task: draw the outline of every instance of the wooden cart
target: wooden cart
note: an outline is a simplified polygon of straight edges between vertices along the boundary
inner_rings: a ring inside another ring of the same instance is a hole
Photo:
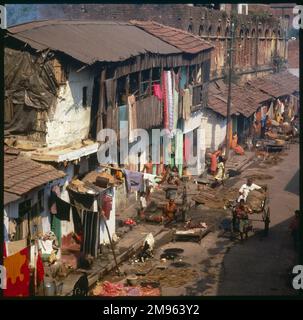
[[[250,213],[248,216],[249,224],[252,230],[250,231],[254,231],[253,224],[255,222],[263,222],[264,224],[264,235],[267,236],[269,232],[270,217],[269,196],[268,190],[266,187],[266,193],[264,201],[263,200],[261,208],[259,211]],[[239,233],[239,231],[237,227],[237,219],[235,215],[235,204],[232,208],[233,217],[231,227],[231,237],[234,238],[235,234]]]

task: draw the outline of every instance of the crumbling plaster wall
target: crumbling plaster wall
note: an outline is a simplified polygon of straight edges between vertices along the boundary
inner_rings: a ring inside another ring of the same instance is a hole
[[[47,147],[52,147],[69,144],[87,138],[89,133],[91,110],[93,86],[94,82],[94,75],[91,71],[86,69],[79,72],[71,68],[66,84],[60,86],[59,90],[57,103],[54,109],[49,112],[49,119],[46,124],[47,129],[46,138]],[[87,87],[87,102],[86,106],[83,106],[83,88]]]

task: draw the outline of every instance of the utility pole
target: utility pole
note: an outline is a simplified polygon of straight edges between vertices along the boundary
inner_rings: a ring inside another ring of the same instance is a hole
[[[227,109],[227,117],[226,146],[226,154],[225,156],[227,160],[229,158],[230,144],[230,140],[231,120],[231,113],[230,115],[231,109],[231,85],[232,79],[233,59],[233,54],[234,48],[233,50],[234,32],[234,24],[235,23],[231,22],[230,37],[230,43],[228,51],[228,79],[228,88]]]

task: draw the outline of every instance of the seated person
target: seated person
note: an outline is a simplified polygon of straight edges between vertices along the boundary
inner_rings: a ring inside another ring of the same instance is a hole
[[[149,174],[152,174],[153,172],[153,166],[152,159],[153,158],[149,157],[149,161],[148,162],[144,164],[143,172],[145,172]]]
[[[178,176],[173,175],[175,174],[170,174],[167,180],[167,183],[170,184],[176,185],[178,186],[180,184]]]
[[[174,199],[170,199],[168,203],[166,205],[164,209],[164,213],[167,219],[167,222],[170,222],[174,220],[175,219],[175,215],[177,211],[177,205],[175,203]]]
[[[259,190],[263,188],[253,183],[252,179],[248,178],[250,179],[247,179],[247,183],[242,185],[239,191],[240,196],[239,196],[237,201],[240,202],[241,198],[242,199],[246,202],[247,197],[250,191],[257,190]]]

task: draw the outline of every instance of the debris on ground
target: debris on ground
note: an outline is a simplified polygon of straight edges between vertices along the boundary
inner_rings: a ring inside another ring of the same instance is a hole
[[[97,284],[95,288],[93,289],[92,294],[94,296],[104,296],[115,297],[122,296],[120,297],[131,296],[160,296],[161,294],[160,288],[156,288],[147,286],[126,286],[122,283],[112,283],[108,281],[105,281],[105,282]]]
[[[199,276],[198,271],[188,268],[169,268],[162,270],[158,269],[154,270],[147,275],[144,279],[146,282],[146,280],[151,281],[157,281],[159,282],[161,286],[168,287],[179,287],[184,285],[189,282],[193,281]]]
[[[273,179],[274,177],[270,175],[264,174],[259,174],[255,173],[257,174],[252,174],[245,176],[245,178],[255,180],[266,180]]]

